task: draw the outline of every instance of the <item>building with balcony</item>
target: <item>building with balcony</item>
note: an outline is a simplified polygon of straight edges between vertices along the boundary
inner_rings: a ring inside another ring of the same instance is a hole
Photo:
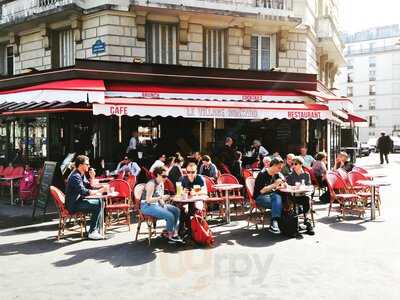
[[[223,136],[248,131],[250,137],[265,135],[264,140],[283,153],[294,150],[301,144],[309,144],[315,150],[337,151],[338,141],[326,136],[328,126],[337,127],[330,111],[314,94],[304,94],[301,90],[315,90],[322,84],[325,93],[333,88],[338,69],[344,62],[341,43],[337,29],[337,1],[328,0],[103,0],[1,0],[0,39],[0,71],[4,78],[0,80],[1,89],[6,95],[0,95],[0,101],[40,101],[29,97],[39,94],[54,99],[48,85],[27,88],[28,84],[44,84],[49,75],[60,74],[65,82],[56,84],[59,92],[64,83],[68,89],[61,93],[68,104],[43,109],[40,103],[33,104],[34,113],[47,115],[47,128],[41,131],[58,143],[48,146],[47,153],[63,153],[75,149],[91,149],[99,155],[110,155],[115,152],[110,147],[116,144],[123,145],[133,125],[147,134],[153,131],[156,139],[174,132],[180,136],[168,136],[170,140],[179,140],[183,135],[187,139],[180,144],[181,149],[210,149],[211,144],[223,141]],[[30,125],[22,116],[31,110],[30,105],[0,107],[7,117],[6,128],[2,131],[13,144],[7,148],[17,148],[19,141],[26,144],[24,149],[33,148],[28,140]],[[197,109],[190,100],[240,101],[244,103],[213,104],[213,108]],[[171,98],[188,104],[185,109],[163,109],[156,106]],[[100,122],[104,116],[96,116],[88,123],[85,117],[77,117],[78,112],[88,114],[88,110],[99,115],[112,116],[107,126]],[[152,98],[152,107],[145,108],[129,105],[139,97]],[[252,101],[271,102],[271,106],[264,107],[256,116]],[[125,63],[129,71],[118,81],[130,81],[117,85],[116,75]],[[127,97],[123,116],[113,105]],[[119,131],[110,144],[103,136],[112,129]],[[169,120],[170,116],[187,118],[181,127]],[[98,77],[93,77],[90,72],[81,73],[81,68],[89,64]],[[303,78],[296,87],[288,90],[287,83]],[[134,74],[140,64],[145,69],[136,79]],[[61,112],[76,112],[74,117],[60,116]],[[38,149],[46,138],[40,138],[36,133]],[[76,87],[77,82],[89,84],[83,88]],[[92,144],[81,144],[84,139],[93,140]],[[189,79],[189,73],[198,78],[198,82]],[[221,81],[231,83],[222,86],[229,91],[221,90]],[[76,99],[67,100],[67,95],[76,95]],[[103,100],[99,100],[97,92],[103,93]],[[313,103],[322,110],[313,111]],[[152,74],[159,69],[166,74]],[[293,103],[279,106],[280,101]],[[162,81],[160,76],[167,76],[168,81]],[[102,83],[84,81],[98,79]],[[287,142],[293,137],[290,150]],[[231,121],[242,117],[243,122]],[[110,69],[98,70],[100,65]],[[105,106],[104,101],[115,101]],[[153,82],[162,86],[149,86]],[[170,81],[178,76],[181,80]],[[199,118],[196,122],[188,119]]]
[[[343,39],[346,45],[345,52],[347,66],[341,69],[340,80],[340,87],[341,95],[349,97],[352,99],[355,112],[359,114],[368,120],[368,127],[360,128],[360,140],[365,142],[370,138],[378,137],[381,132],[398,135],[398,129],[400,125],[400,29],[399,25],[383,26],[351,34],[344,34]]]

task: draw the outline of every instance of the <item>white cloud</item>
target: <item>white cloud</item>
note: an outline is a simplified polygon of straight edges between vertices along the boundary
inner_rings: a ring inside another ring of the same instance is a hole
[[[340,22],[339,26],[341,31],[349,31],[351,32],[358,31],[372,27],[396,24],[400,24],[400,17],[399,13],[400,9],[400,0],[340,0]]]

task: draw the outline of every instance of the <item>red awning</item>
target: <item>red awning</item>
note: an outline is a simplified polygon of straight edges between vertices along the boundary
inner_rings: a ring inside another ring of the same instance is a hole
[[[14,102],[12,103],[51,102],[72,102],[76,103],[81,102],[104,103],[105,92],[105,88],[103,80],[72,79],[74,80],[55,81],[12,90],[0,91],[0,103],[7,103]]]
[[[352,100],[346,97],[342,97],[331,94],[328,94],[324,92],[320,91],[313,91],[303,90],[299,90],[297,91],[301,93],[310,96],[312,96],[320,100],[327,101],[343,101],[352,102]]]
[[[351,122],[358,123],[369,122],[366,119],[353,113],[349,113],[348,111],[347,115],[348,113],[348,121]]]
[[[93,111],[94,115],[117,115],[163,117],[207,118],[232,119],[326,119],[330,117],[330,112],[327,106],[322,104],[286,103],[253,102],[243,101],[214,101],[192,100],[157,99],[149,98],[107,98],[105,104],[93,104]]]
[[[113,98],[148,98],[191,100],[207,100],[230,101],[270,102],[304,102],[308,97],[301,92],[293,91],[269,90],[228,89],[197,87],[164,86],[156,85],[139,85],[123,83],[110,83],[106,85],[106,97]]]

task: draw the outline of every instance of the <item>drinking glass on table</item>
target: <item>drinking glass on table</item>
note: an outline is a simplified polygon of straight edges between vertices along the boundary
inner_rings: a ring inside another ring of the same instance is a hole
[[[200,185],[195,185],[194,184],[193,189],[195,193],[198,193],[202,190],[201,189]]]
[[[301,184],[300,182],[295,182],[295,189],[299,189]]]
[[[110,187],[109,191],[110,191],[111,194],[114,194],[115,192],[115,187]]]

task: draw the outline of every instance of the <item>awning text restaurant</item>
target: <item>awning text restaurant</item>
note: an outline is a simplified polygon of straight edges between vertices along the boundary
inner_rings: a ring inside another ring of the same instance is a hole
[[[233,138],[238,149],[246,152],[257,138],[270,153],[279,152],[282,156],[290,152],[297,152],[300,146],[307,145],[311,154],[325,150],[331,158],[340,150],[340,126],[346,121],[347,114],[330,109],[326,100],[333,97],[318,90],[316,75],[279,72],[265,72],[181,66],[110,62],[87,60],[76,60],[76,66],[60,69],[26,73],[21,75],[0,79],[0,156],[8,162],[14,160],[17,155],[29,160],[37,158],[60,161],[70,152],[85,153],[95,159],[102,157],[111,163],[120,160],[126,149],[132,131],[137,130],[144,157],[152,160],[159,152],[170,154],[178,151],[185,155],[195,151],[214,154],[223,146],[225,137],[229,136]]]

